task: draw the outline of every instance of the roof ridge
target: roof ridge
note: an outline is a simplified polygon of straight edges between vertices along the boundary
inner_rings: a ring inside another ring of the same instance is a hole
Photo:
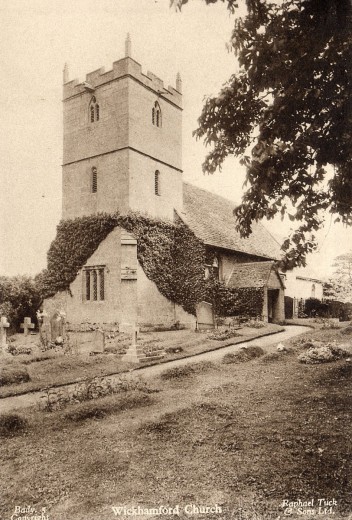
[[[199,187],[191,183],[183,181],[183,184],[191,187],[205,192],[211,195],[222,199],[225,200],[230,203],[234,204],[234,209],[238,204],[235,203],[235,202],[228,198],[222,195],[220,195],[209,190],[204,188]]]

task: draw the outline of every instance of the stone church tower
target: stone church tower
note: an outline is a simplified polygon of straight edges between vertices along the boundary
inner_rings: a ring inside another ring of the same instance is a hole
[[[174,209],[182,212],[182,84],[179,74],[176,80],[176,88],[171,87],[165,88],[162,80],[151,73],[143,74],[140,66],[131,56],[131,43],[128,35],[125,44],[125,57],[113,63],[113,69],[105,73],[103,68],[87,74],[85,82],[69,81],[67,65],[64,70],[63,102],[64,106],[63,175],[63,220],[101,212],[112,213],[118,211],[123,214],[130,210],[147,213],[151,216],[173,219]]]

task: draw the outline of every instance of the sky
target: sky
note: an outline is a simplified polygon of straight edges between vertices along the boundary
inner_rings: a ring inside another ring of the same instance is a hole
[[[208,7],[200,0],[191,0],[180,13],[169,7],[170,0],[32,0],[0,0],[0,23],[1,63],[0,89],[2,96],[0,124],[0,147],[2,162],[0,173],[0,275],[35,274],[46,266],[46,254],[51,242],[55,238],[56,228],[61,216],[62,112],[62,73],[64,62],[68,63],[70,79],[85,80],[85,74],[104,66],[109,71],[113,62],[123,57],[126,34],[130,33],[132,44],[132,57],[142,65],[143,72],[151,71],[164,80],[165,85],[175,85],[176,73],[180,72],[183,83],[183,158],[184,180],[229,198],[236,203],[240,202],[245,172],[236,159],[228,159],[221,172],[211,176],[203,174],[201,166],[206,153],[203,143],[192,137],[206,96],[216,94],[231,74],[238,70],[236,59],[226,48],[234,21],[222,2]],[[351,231],[333,223],[328,215],[325,229],[319,234],[319,251],[308,259],[307,275],[321,278],[329,274],[334,257],[351,249],[350,243]],[[287,236],[288,224],[276,221],[268,223],[269,230],[277,236]]]

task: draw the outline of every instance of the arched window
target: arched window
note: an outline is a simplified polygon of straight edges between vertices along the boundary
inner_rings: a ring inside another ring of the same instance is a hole
[[[92,176],[91,189],[92,193],[96,193],[97,192],[98,184],[97,173],[97,169],[96,167],[92,167]]]
[[[89,107],[89,118],[91,123],[98,121],[99,121],[100,115],[100,109],[95,96],[93,96],[90,102]]]
[[[152,111],[152,124],[158,127],[161,127],[162,125],[161,109],[159,103],[157,102],[155,102]]]
[[[316,296],[316,287],[314,283],[312,284],[311,293],[311,298],[315,298]]]
[[[160,174],[159,170],[156,170],[155,173],[155,180],[154,178],[155,184],[154,182],[155,190],[155,195],[160,195]]]

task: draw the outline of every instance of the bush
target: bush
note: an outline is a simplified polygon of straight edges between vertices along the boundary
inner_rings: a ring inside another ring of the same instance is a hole
[[[0,369],[0,386],[3,386],[12,384],[16,384],[30,381],[30,377],[28,371],[26,367],[19,365],[11,364],[5,366]]]
[[[29,345],[29,347],[23,346],[17,346],[12,343],[10,343],[7,348],[8,352],[12,355],[14,356],[21,355],[31,355],[32,353],[32,349]]]
[[[346,351],[334,345],[324,345],[324,346],[312,348],[309,349],[305,352],[298,356],[298,361],[302,363],[309,364],[318,364],[335,361],[349,356],[350,354]]]
[[[268,363],[277,361],[282,358],[282,353],[272,352],[274,353],[269,353],[263,356],[261,360],[262,363]]]
[[[207,335],[208,339],[220,341],[222,341],[235,337],[242,336],[233,329],[231,329],[219,330],[219,329]]]
[[[349,325],[341,330],[341,334],[347,335],[351,335],[352,333],[352,324],[349,324]]]
[[[322,329],[339,329],[340,327],[339,323],[330,319],[325,319],[323,320]]]
[[[226,364],[239,363],[250,361],[250,360],[261,356],[264,354],[264,350],[260,347],[255,345],[243,348],[238,351],[234,353],[229,353],[224,355],[222,359],[222,363]]]
[[[322,303],[319,299],[313,298],[309,298],[305,300],[304,305],[303,311],[306,316],[311,317],[319,316],[322,317],[328,317],[329,315],[329,307],[327,303]]]
[[[184,351],[184,349],[180,346],[176,346],[174,347],[169,347],[165,349],[165,352],[171,354],[180,353]]]
[[[251,319],[248,321],[244,323],[244,326],[253,328],[257,329],[265,327],[267,324],[263,321],[261,319],[255,318],[257,319]]]
[[[0,437],[5,437],[14,436],[19,434],[23,432],[27,429],[29,424],[27,419],[17,414],[12,413],[0,415]]]
[[[193,364],[187,364],[183,366],[177,366],[166,370],[160,374],[160,378],[164,380],[181,379],[189,376],[194,374],[203,372],[215,367],[214,363],[207,361]]]

